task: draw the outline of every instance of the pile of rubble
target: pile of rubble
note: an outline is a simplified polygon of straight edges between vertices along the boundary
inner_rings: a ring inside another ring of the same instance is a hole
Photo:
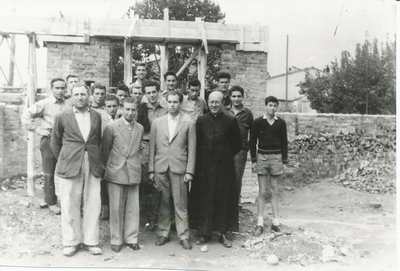
[[[293,264],[298,264],[305,266],[312,264],[336,261],[335,262],[343,261],[345,257],[354,256],[355,254],[353,249],[342,239],[331,239],[327,237],[310,230],[305,230],[300,228],[292,232],[266,233],[259,237],[253,237],[247,240],[241,246],[250,252],[250,257],[262,259],[266,260],[270,265],[275,265],[281,262]]]

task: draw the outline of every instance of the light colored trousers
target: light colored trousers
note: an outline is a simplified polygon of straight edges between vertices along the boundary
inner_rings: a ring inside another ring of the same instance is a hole
[[[101,209],[100,186],[100,178],[95,177],[90,173],[88,157],[87,153],[85,152],[81,173],[79,176],[72,178],[64,178],[57,176],[55,176],[59,190],[57,194],[60,198],[61,216],[62,240],[63,246],[75,246],[81,243],[91,246],[99,244],[99,218]],[[83,212],[83,215],[81,219],[81,208]]]
[[[187,206],[188,202],[187,198],[188,188],[186,183],[183,182],[184,174],[175,174],[169,170],[164,173],[157,173],[156,176],[161,192],[161,199],[159,211],[158,228],[158,236],[168,237],[171,226],[171,217],[172,207],[175,211],[175,220],[178,237],[182,240],[189,239],[188,214],[188,210]],[[171,197],[172,195],[173,207],[171,205]]]
[[[110,232],[111,238],[110,242],[112,245],[133,244],[138,242],[139,224],[140,219],[139,202],[139,184],[131,185],[122,185],[109,182],[108,185],[109,200],[110,214]]]

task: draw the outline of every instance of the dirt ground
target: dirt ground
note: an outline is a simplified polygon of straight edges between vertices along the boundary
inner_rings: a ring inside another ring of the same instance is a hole
[[[173,270],[318,270],[326,271],[356,270],[396,270],[395,229],[395,195],[374,195],[345,188],[328,180],[324,180],[301,188],[284,187],[281,191],[281,210],[284,234],[276,236],[269,232],[258,238],[251,237],[254,220],[255,206],[248,196],[243,202],[240,217],[240,233],[236,234],[233,248],[229,249],[223,247],[217,242],[209,243],[207,252],[201,252],[199,247],[195,246],[191,251],[185,251],[179,245],[175,235],[166,246],[158,247],[154,246],[155,236],[153,232],[142,230],[140,237],[141,250],[134,252],[126,247],[119,253],[112,252],[109,247],[108,221],[101,221],[101,237],[104,254],[100,256],[93,256],[82,250],[70,258],[63,257],[61,251],[60,216],[49,215],[48,209],[39,209],[32,203],[22,187],[5,188],[0,191],[0,265],[36,266],[49,267],[99,267],[148,268],[154,270],[168,269]],[[269,254],[277,255],[280,260],[278,265],[272,266],[266,261]],[[255,185],[251,195],[257,192]]]

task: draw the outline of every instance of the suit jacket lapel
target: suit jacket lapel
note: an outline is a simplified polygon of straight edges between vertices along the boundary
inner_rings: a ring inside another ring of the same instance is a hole
[[[180,130],[182,123],[182,117],[181,113],[179,113],[178,120],[178,122],[176,128],[174,132],[174,134],[171,139],[170,142],[171,142],[175,139],[177,135]]]
[[[96,125],[95,120],[94,114],[95,114],[93,110],[92,109],[88,109],[91,111],[89,111],[90,115],[90,130],[88,138],[88,141],[91,135],[95,130],[95,127],[94,126]]]
[[[83,142],[85,142],[85,141],[81,132],[76,118],[73,109],[70,112],[70,114],[71,122],[74,127],[74,129],[80,137]]]
[[[166,137],[167,142],[169,142],[169,132],[168,123],[168,119],[167,115],[163,115],[165,116],[162,116],[161,126],[161,130],[164,134],[165,139]]]

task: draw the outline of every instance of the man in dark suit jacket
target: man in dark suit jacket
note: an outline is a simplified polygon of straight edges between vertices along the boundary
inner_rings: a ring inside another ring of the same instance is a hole
[[[72,107],[67,109],[56,117],[51,138],[51,148],[57,160],[55,176],[59,192],[61,207],[61,225],[62,231],[63,253],[66,256],[72,256],[77,252],[81,243],[83,243],[85,247],[91,254],[95,255],[102,254],[102,250],[99,246],[99,218],[101,206],[100,193],[100,181],[104,172],[104,168],[101,157],[101,115],[88,107],[89,101],[88,87],[81,85],[76,85],[72,91]],[[83,218],[81,218],[81,208],[83,212]]]

